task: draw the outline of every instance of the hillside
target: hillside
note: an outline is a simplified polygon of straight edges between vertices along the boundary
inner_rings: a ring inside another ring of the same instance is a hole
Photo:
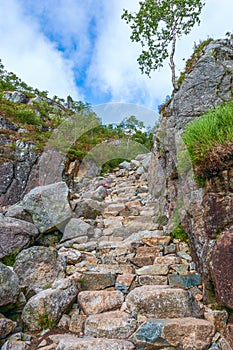
[[[2,68],[1,113],[1,154],[0,173],[3,180],[1,184],[0,245],[0,344],[2,350],[62,350],[155,350],[231,350],[233,346],[233,266],[233,188],[232,184],[233,134],[233,47],[231,39],[221,40],[208,40],[196,48],[178,82],[179,88],[161,108],[160,123],[154,133],[152,153],[140,153],[152,141],[150,135],[136,129],[129,133],[128,126],[134,129],[136,121],[131,117],[117,128],[103,126],[88,104],[73,101],[71,97],[64,101],[48,98],[46,93],[28,87]],[[122,154],[131,156],[128,162]]]

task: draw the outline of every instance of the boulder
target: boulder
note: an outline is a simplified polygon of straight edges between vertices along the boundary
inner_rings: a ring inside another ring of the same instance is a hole
[[[46,328],[52,327],[59,321],[62,316],[69,308],[75,300],[77,296],[78,290],[74,280],[68,278],[66,279],[59,280],[53,283],[52,288],[43,291],[30,298],[23,310],[22,315],[22,320],[28,330],[33,331],[40,330]]]
[[[219,300],[221,304],[230,308],[233,309],[233,297],[232,293],[233,287],[233,267],[231,262],[233,253],[233,225],[231,228],[223,232],[217,240],[213,250],[211,261],[211,270],[214,284],[216,293]]]
[[[75,213],[78,218],[82,217],[85,219],[96,219],[97,216],[101,214],[104,209],[104,205],[100,202],[96,200],[90,199],[82,199],[78,201],[77,200],[75,207]]]
[[[6,318],[2,318],[0,314],[0,339],[4,338],[12,332],[16,326],[16,322],[14,322],[11,320]]]
[[[112,312],[107,312],[99,314],[94,315],[90,315],[85,322],[85,326],[84,333],[86,336],[115,339],[124,339],[129,337],[135,330],[137,326],[137,321],[127,313],[119,311],[110,311]]]
[[[75,238],[83,237],[84,236],[89,236],[87,235],[93,233],[93,228],[91,225],[80,219],[73,218],[66,224],[61,242],[61,243],[68,240],[71,240],[75,242]]]
[[[167,286],[146,285],[141,287],[136,288],[129,293],[126,298],[126,303],[128,311],[132,313],[138,313],[147,317],[158,318],[166,318],[193,317],[200,317],[200,309],[192,294],[188,291],[186,291],[180,288],[171,288]]]
[[[5,217],[0,213],[0,259],[7,256],[12,254],[15,255],[23,249],[27,247],[34,242],[35,237],[38,235],[38,231],[36,227],[31,223],[21,220],[9,217]]]
[[[3,97],[7,100],[11,102],[17,103],[21,103],[26,104],[28,103],[29,99],[26,95],[19,91],[7,91],[9,92],[5,92]]]
[[[20,252],[16,259],[14,266],[14,270],[17,275],[19,279],[19,283],[21,287],[26,287],[29,295],[37,293],[45,289],[50,288],[52,284],[56,279],[60,279],[65,277],[66,261],[65,257],[58,254],[57,250],[53,248],[49,248],[45,247],[36,246],[24,250]]]
[[[160,349],[164,346],[166,350],[169,346],[175,349],[190,350],[188,349],[197,350],[206,350],[211,344],[215,329],[213,324],[205,320],[192,318],[182,318],[178,319],[148,319],[135,333],[130,340],[134,343],[137,348]]]
[[[68,197],[69,191],[67,185],[63,182],[59,182],[49,185],[36,187],[27,194],[25,196],[22,202],[23,208],[31,214],[34,223],[37,227],[41,233],[48,232],[56,228],[60,228],[69,220],[72,215],[72,212],[68,201]]]
[[[16,303],[20,293],[19,283],[17,275],[8,267],[1,263],[0,264],[0,307],[3,306]]]
[[[80,306],[86,315],[96,314],[112,310],[115,310],[121,307],[124,301],[124,295],[119,291],[83,291],[79,293],[78,298],[78,302]]]
[[[73,335],[67,334],[63,334],[65,335],[53,335],[49,337],[53,342],[57,344],[57,349],[66,350],[131,350],[135,349],[134,345],[131,343],[127,341],[114,339],[110,339],[86,338],[79,338]]]

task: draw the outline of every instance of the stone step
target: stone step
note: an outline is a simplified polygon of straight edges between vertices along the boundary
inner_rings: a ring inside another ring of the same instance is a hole
[[[178,318],[173,319],[149,319],[139,327],[132,337],[130,339],[135,345],[137,349],[141,348],[156,349],[161,349],[163,346],[168,347],[172,347],[172,349],[183,349],[202,350],[206,349],[210,346],[215,329],[214,325],[206,320],[193,318]]]
[[[201,317],[201,312],[200,307],[191,292],[180,288],[174,288],[165,285],[161,286],[153,285],[144,285],[144,286],[135,288],[128,294],[125,301],[128,312],[135,314],[139,314],[147,317],[154,318],[164,318],[197,317]]]
[[[57,346],[53,349],[72,350],[127,350],[131,350],[135,349],[134,345],[129,341],[114,339],[105,339],[91,338],[93,337],[87,338],[78,338],[77,336],[69,334],[57,334],[49,337],[52,342]]]
[[[105,291],[81,291],[78,295],[78,303],[81,308],[85,314],[86,315],[97,314],[113,310],[120,309],[124,301],[124,294],[119,291],[107,291],[103,290]]]
[[[131,336],[137,327],[137,323],[136,319],[129,314],[125,312],[121,311],[109,311],[111,312],[106,312],[99,314],[94,315],[90,315],[87,319],[85,323],[84,330],[84,335],[99,338],[122,339],[126,339]]]

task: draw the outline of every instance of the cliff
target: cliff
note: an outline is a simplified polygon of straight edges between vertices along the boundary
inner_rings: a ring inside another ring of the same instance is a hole
[[[197,181],[198,175],[187,152],[184,160],[182,156],[185,146],[182,142],[182,135],[188,124],[197,119],[208,111],[232,99],[233,95],[233,49],[232,40],[209,40],[198,47],[191,58],[187,63],[186,70],[179,80],[180,86],[178,91],[174,93],[170,101],[161,107],[161,118],[159,126],[155,134],[155,141],[150,170],[150,187],[152,195],[156,202],[155,212],[157,219],[157,223],[165,225],[165,230],[173,233],[178,225],[188,234],[192,255],[205,282],[205,297],[208,302],[213,301],[213,293],[220,304],[233,308],[233,297],[231,291],[233,287],[233,270],[230,257],[233,253],[232,247],[233,201],[232,175],[233,175],[232,161],[233,153],[229,154],[227,160],[215,167],[215,171],[210,171],[201,177],[201,181]],[[224,148],[220,154],[219,159],[224,159]],[[207,166],[211,167],[210,161]],[[204,156],[208,158],[208,154]]]

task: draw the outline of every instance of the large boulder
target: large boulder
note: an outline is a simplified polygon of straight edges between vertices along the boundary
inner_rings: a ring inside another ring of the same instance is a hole
[[[217,240],[212,253],[211,265],[212,275],[216,293],[221,304],[230,308],[233,309],[233,297],[232,293],[233,287],[233,268],[232,264],[233,248],[233,225],[231,228],[223,232]]]
[[[215,329],[213,324],[205,320],[190,318],[182,318],[178,319],[148,319],[135,333],[130,340],[138,347],[136,348],[160,349],[164,346],[166,348],[170,346],[172,349],[195,350],[206,350],[210,346]]]
[[[0,213],[0,260],[4,257],[12,254],[14,255],[21,251],[22,249],[27,247],[34,242],[35,237],[38,235],[38,231],[36,227],[31,223],[22,220],[14,219],[16,218],[5,217]]]
[[[59,182],[49,185],[36,187],[27,194],[25,196],[23,199],[22,204],[25,210],[31,214],[33,221],[41,233],[48,232],[53,229],[62,227],[70,218],[72,216],[72,212],[68,200],[69,191],[65,182]]]
[[[2,305],[3,306],[16,303],[20,293],[19,283],[17,275],[8,267],[1,263],[0,264],[0,309]]]
[[[130,292],[126,298],[126,303],[128,311],[132,313],[138,313],[146,317],[163,318],[196,317],[200,317],[200,309],[192,294],[188,291],[186,291],[180,288],[171,288],[167,286],[146,285],[141,287],[136,288]]]
[[[44,247],[35,246],[24,250],[17,256],[14,266],[14,270],[18,277],[19,281],[21,287],[26,287],[29,294],[34,294],[44,289],[49,288],[56,279],[60,279],[65,277],[66,261],[65,257],[59,256],[56,249]]]
[[[30,298],[23,310],[22,315],[22,319],[27,329],[31,331],[35,331],[54,326],[60,319],[64,313],[68,310],[77,297],[78,291],[76,284],[72,279],[67,278],[54,282],[51,288],[43,291]]]

